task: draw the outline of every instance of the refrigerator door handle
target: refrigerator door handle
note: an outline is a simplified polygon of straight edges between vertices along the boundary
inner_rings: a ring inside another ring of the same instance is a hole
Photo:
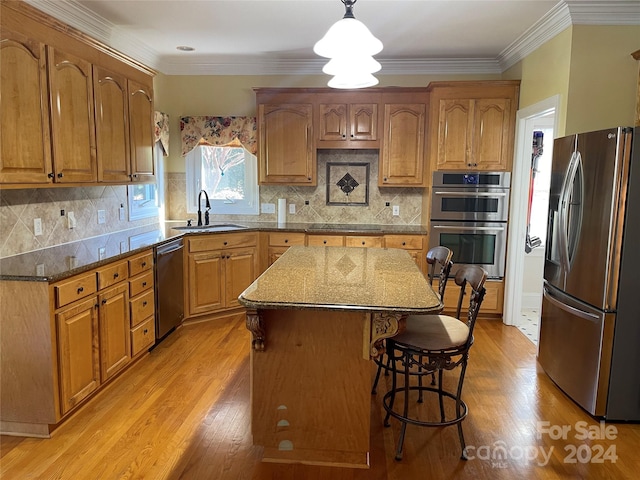
[[[543,296],[551,303],[561,309],[571,314],[587,320],[595,322],[601,318],[599,316],[582,310],[578,308],[568,305],[555,297],[553,295],[545,285],[543,288]]]
[[[566,276],[570,270],[569,247],[568,231],[569,227],[568,211],[569,207],[570,195],[580,161],[580,153],[575,150],[572,154],[562,186],[560,196],[559,212],[561,228],[559,237],[560,245],[560,259]]]

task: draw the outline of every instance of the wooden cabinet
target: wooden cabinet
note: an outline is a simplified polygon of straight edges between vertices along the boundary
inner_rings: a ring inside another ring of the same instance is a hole
[[[344,246],[345,239],[343,235],[323,234],[308,234],[307,237],[307,246]]]
[[[50,98],[53,162],[56,183],[97,182],[97,172],[92,77],[92,66],[88,61],[47,45],[47,54]]]
[[[24,35],[2,28],[0,34],[0,125],[0,183],[40,183],[47,184],[53,181],[53,169],[51,157],[51,144],[49,126],[49,118],[45,47],[43,43],[30,39]]]
[[[378,248],[382,248],[384,245],[384,240],[382,236],[349,235],[344,238],[346,248],[347,247],[355,247]]]
[[[93,86],[94,94],[98,175],[98,182],[126,182],[130,180],[131,167],[130,162],[129,131],[129,119],[127,85],[127,80],[124,76],[97,66],[93,66]]]
[[[104,46],[97,47],[91,39],[47,17],[23,2],[4,2],[0,5],[1,90],[0,184],[5,188],[18,188],[83,185],[104,183],[154,182],[155,178],[153,118],[152,72]]]
[[[151,83],[145,85],[128,79],[128,98],[131,150],[131,181],[148,183],[155,181],[154,142],[154,134],[153,119],[154,115],[153,102],[153,93]]]
[[[383,94],[384,109],[383,134],[380,152],[379,175],[378,186],[408,186],[421,187],[427,185],[426,170],[426,134],[428,98],[425,93],[416,93],[410,94]]]
[[[130,337],[131,356],[135,357],[150,348],[155,343],[155,306],[154,273],[153,269],[154,263],[153,251],[149,250],[128,259],[129,293],[130,325],[127,326],[127,332]]]
[[[101,379],[105,381],[112,377],[128,364],[131,359],[129,302],[128,283],[122,283],[115,287],[110,288],[98,295],[100,336]]]
[[[430,153],[432,168],[439,170],[456,170],[507,171],[511,169],[513,153],[515,122],[519,91],[519,82],[515,81],[485,82],[436,82],[429,85],[431,93],[430,124],[430,134],[431,144]]]
[[[313,136],[313,112],[311,103],[264,103],[262,96],[258,93],[258,118],[257,122],[259,150],[259,184],[279,184],[315,186],[317,182],[316,173],[316,153]]]
[[[194,236],[186,239],[188,255],[186,277],[186,283],[188,287],[187,312],[187,317],[210,313],[239,306],[237,299],[238,295],[253,282],[257,276],[258,270],[258,255],[257,251],[258,237],[257,233],[237,233],[235,234],[225,234]]]
[[[268,265],[273,264],[290,246],[299,245],[305,245],[306,241],[306,237],[305,233],[293,232],[271,232],[268,236],[268,249],[267,253],[268,259]]]
[[[360,99],[360,103],[333,103],[341,98],[340,94],[322,95],[317,98],[318,106],[317,129],[318,138],[316,144],[317,148],[379,148],[378,128],[379,120],[377,100],[369,103],[362,103],[367,99],[355,94],[350,94],[355,100]]]
[[[60,415],[64,415],[92,393],[97,390],[100,384],[99,335],[97,296],[86,300],[80,301],[54,315],[57,333],[58,364],[60,397]]]
[[[501,316],[503,312],[504,294],[504,282],[501,280],[486,280],[485,285],[486,292],[481,306],[479,315],[482,317],[494,317]],[[444,311],[450,314],[455,312],[459,296],[459,287],[454,283],[453,276],[449,278],[445,292],[444,301],[445,307]],[[463,308],[468,308],[468,296],[465,296],[463,303]]]

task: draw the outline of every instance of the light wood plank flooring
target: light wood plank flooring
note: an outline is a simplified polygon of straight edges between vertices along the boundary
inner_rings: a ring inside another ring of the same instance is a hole
[[[471,411],[464,425],[468,446],[475,447],[471,461],[460,461],[456,428],[430,429],[408,426],[403,462],[394,461],[395,444],[400,426],[392,418],[392,428],[382,427],[384,412],[379,403],[388,379],[383,380],[378,395],[372,396],[371,469],[363,470],[261,463],[261,449],[251,446],[249,390],[249,336],[241,316],[183,327],[170,336],[132,370],[125,374],[54,432],[52,439],[26,439],[5,436],[1,437],[0,479],[183,479],[326,480],[394,479],[620,479],[637,478],[640,425],[615,424],[615,438],[579,439],[579,421],[595,428],[599,424],[564,396],[536,365],[535,346],[514,327],[506,327],[499,321],[480,320],[471,354],[464,395]],[[538,438],[538,420],[558,429],[570,428],[565,439],[543,434]],[[507,450],[501,459],[486,458],[499,453],[500,445]],[[544,466],[542,453],[551,457]]]

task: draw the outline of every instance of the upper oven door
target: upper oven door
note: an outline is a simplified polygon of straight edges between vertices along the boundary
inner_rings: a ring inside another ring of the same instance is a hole
[[[505,222],[508,218],[508,212],[509,190],[501,188],[473,187],[465,188],[457,188],[439,187],[433,186],[431,209],[431,220],[440,220],[475,221]]]

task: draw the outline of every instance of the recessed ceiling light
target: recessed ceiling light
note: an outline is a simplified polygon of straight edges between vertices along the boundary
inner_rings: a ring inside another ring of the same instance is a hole
[[[182,51],[188,52],[190,51],[194,51],[195,49],[195,48],[188,46],[177,46],[176,49]]]

